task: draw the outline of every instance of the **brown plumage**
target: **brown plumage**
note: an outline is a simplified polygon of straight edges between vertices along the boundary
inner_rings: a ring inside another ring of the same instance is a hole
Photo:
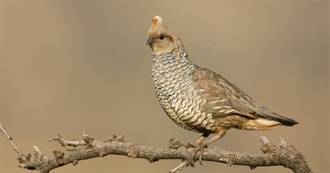
[[[152,19],[151,26],[149,30],[149,38],[146,44],[151,47],[153,55],[152,74],[157,96],[162,107],[169,117],[177,124],[183,128],[188,130],[197,132],[202,134],[201,138],[196,142],[200,150],[207,145],[223,137],[228,129],[233,128],[248,130],[267,130],[278,125],[292,126],[298,123],[296,121],[277,114],[260,105],[234,85],[220,75],[207,69],[198,66],[194,64],[188,59],[188,55],[179,37],[162,24],[162,20],[158,15]],[[208,135],[213,133],[217,134],[207,142],[205,139]]]

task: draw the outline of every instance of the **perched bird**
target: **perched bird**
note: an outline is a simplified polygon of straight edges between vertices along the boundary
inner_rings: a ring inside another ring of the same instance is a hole
[[[277,125],[292,126],[298,123],[297,121],[277,114],[264,107],[257,103],[251,98],[237,87],[220,75],[214,72],[196,65],[191,62],[180,38],[173,32],[163,25],[161,17],[157,16],[152,19],[151,26],[149,30],[149,38],[147,42],[151,49],[153,54],[152,67],[152,76],[157,96],[161,106],[166,113],[176,124],[185,129],[203,134],[196,142],[197,150],[202,151],[209,144],[223,137],[228,129],[233,128],[248,130],[268,130]],[[216,135],[207,141],[206,139],[210,134]]]

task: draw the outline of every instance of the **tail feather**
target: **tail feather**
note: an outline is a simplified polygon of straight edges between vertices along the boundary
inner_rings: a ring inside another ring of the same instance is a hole
[[[262,118],[268,119],[280,122],[282,125],[287,126],[292,126],[296,124],[298,124],[298,122],[294,120],[277,114],[273,112],[272,112],[266,108],[262,106],[259,106],[257,112],[258,116]]]

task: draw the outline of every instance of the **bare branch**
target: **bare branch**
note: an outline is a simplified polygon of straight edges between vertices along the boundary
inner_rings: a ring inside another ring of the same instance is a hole
[[[59,135],[56,137],[48,139],[51,141],[57,141],[64,147],[70,147],[65,151],[53,151],[53,156],[45,157],[38,147],[34,147],[33,159],[30,154],[25,157],[17,148],[1,125],[0,127],[6,136],[19,156],[25,159],[24,165],[20,166],[26,169],[38,171],[42,173],[47,173],[56,168],[69,164],[77,165],[79,160],[91,159],[97,157],[103,157],[107,155],[122,155],[134,158],[141,158],[146,159],[150,162],[154,162],[163,159],[179,159],[183,161],[176,167],[169,172],[173,173],[187,166],[192,166],[198,159],[192,157],[193,148],[187,147],[177,140],[171,138],[169,147],[159,147],[149,146],[125,142],[124,137],[120,137],[114,136],[105,141],[97,141],[83,132],[83,140],[65,140]],[[295,173],[312,173],[312,171],[307,163],[306,159],[291,145],[282,140],[281,138],[279,147],[277,147],[270,142],[267,138],[261,137],[262,144],[261,149],[263,153],[256,154],[248,153],[232,152],[215,148],[214,149],[208,148],[203,153],[202,160],[205,161],[220,162],[230,165],[245,165],[253,169],[259,166],[270,166],[281,165],[292,170]]]
[[[13,137],[10,136],[7,132],[5,128],[5,127],[2,126],[2,124],[0,124],[0,129],[4,134],[6,138],[7,138],[9,142],[12,146],[14,150],[15,152],[16,150],[16,152],[19,156],[23,156],[22,152],[20,152],[13,141]]]
[[[13,137],[10,136],[7,132],[5,128],[5,126],[4,128],[0,122],[0,131],[2,131],[2,132],[8,140],[11,145],[12,145],[13,149],[18,155],[19,156],[18,159],[20,164],[19,167],[25,167],[27,164],[27,157],[25,156],[24,155],[17,147],[13,141]],[[28,154],[28,158],[30,157]]]

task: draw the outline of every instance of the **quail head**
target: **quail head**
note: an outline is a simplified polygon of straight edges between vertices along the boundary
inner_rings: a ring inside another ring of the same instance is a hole
[[[151,26],[149,30],[149,38],[147,42],[151,49],[153,54],[152,67],[152,77],[157,96],[161,106],[166,113],[176,124],[185,129],[203,134],[198,140],[196,144],[200,151],[209,144],[223,137],[228,129],[233,128],[247,130],[267,130],[279,125],[290,126],[297,124],[295,120],[285,117],[273,112],[257,103],[251,98],[237,87],[220,75],[207,69],[198,66],[191,62],[180,38],[173,32],[163,25],[161,17],[157,16],[152,19]],[[206,139],[210,134],[216,135],[207,141]]]

